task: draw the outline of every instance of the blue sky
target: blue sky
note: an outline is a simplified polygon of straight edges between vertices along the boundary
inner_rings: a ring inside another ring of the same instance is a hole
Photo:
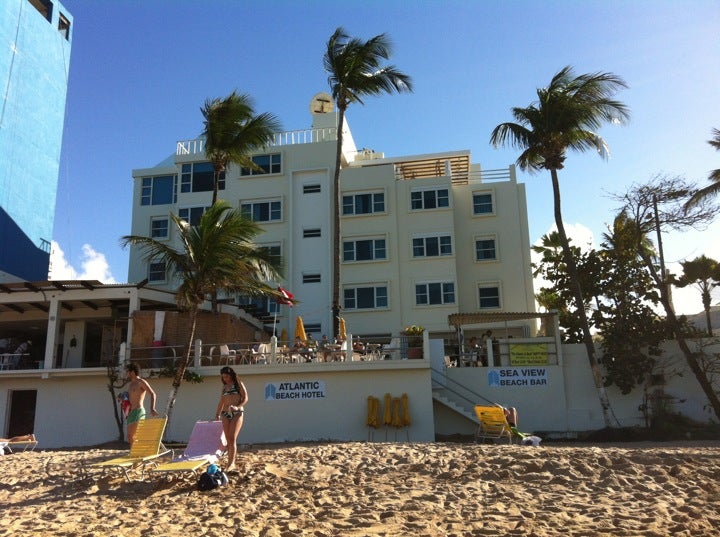
[[[628,126],[606,126],[601,132],[612,152],[608,162],[591,153],[570,154],[560,176],[564,220],[576,243],[598,242],[618,208],[607,192],[624,192],[634,182],[644,182],[656,173],[679,175],[706,185],[709,171],[720,167],[720,154],[707,144],[712,128],[720,128],[720,39],[720,4],[715,0],[653,1],[466,1],[186,0],[62,0],[73,17],[73,45],[54,237],[53,278],[84,277],[125,283],[129,251],[119,248],[119,237],[130,232],[132,185],[131,169],[152,167],[174,152],[176,140],[195,138],[203,128],[200,108],[207,98],[222,97],[236,89],[253,95],[257,110],[275,113],[286,131],[310,127],[308,104],[313,94],[329,89],[322,63],[325,42],[338,25],[363,40],[386,31],[395,45],[391,62],[413,77],[415,93],[366,99],[365,106],[353,105],[346,116],[357,145],[395,156],[468,149],[484,169],[505,167],[514,162],[518,151],[494,149],[489,143],[490,132],[499,123],[511,120],[510,107],[530,105],[537,90],[565,65],[573,65],[578,73],[609,71],[623,77],[630,87],[617,95],[631,108],[632,118]],[[665,255],[670,264],[704,254],[720,260],[720,218],[706,231],[664,234]],[[526,183],[531,243],[550,230],[554,222],[549,174],[519,174],[519,181]],[[692,289],[675,294],[679,312],[692,313],[701,309],[698,291]]]

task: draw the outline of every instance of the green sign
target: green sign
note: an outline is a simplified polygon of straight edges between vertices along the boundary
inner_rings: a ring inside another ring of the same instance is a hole
[[[548,351],[546,343],[538,343],[530,344],[524,343],[522,344],[509,344],[510,358],[510,364],[513,366],[538,365],[548,365]]]

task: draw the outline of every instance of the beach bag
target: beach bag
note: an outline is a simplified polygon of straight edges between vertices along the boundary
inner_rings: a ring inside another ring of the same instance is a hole
[[[221,486],[227,485],[228,481],[228,476],[215,464],[209,466],[207,470],[200,475],[197,486],[200,491],[205,491],[212,490]]]

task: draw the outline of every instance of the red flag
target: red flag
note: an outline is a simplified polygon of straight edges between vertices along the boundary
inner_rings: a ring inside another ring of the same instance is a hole
[[[292,307],[293,305],[293,301],[294,295],[282,287],[278,287],[277,290],[282,296],[277,298],[276,300],[278,304],[286,304]]]

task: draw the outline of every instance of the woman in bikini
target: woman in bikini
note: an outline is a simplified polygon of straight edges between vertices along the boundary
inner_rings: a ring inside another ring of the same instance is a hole
[[[247,391],[243,383],[239,381],[233,369],[226,366],[221,369],[221,378],[223,385],[220,400],[217,407],[215,419],[222,419],[223,428],[228,448],[228,465],[225,471],[231,471],[235,469],[236,445],[238,435],[243,424],[244,412],[244,406],[248,401],[248,396]]]

